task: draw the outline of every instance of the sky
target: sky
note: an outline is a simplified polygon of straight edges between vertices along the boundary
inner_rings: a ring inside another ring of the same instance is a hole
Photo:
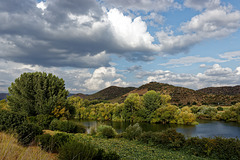
[[[108,0],[41,0],[1,0],[0,5],[0,93],[8,92],[8,88],[15,79],[25,72],[43,72],[52,73],[64,79],[66,88],[71,93],[80,93],[91,94],[110,86],[126,87],[131,86],[137,87],[152,81],[190,88],[195,90],[207,87],[228,86],[240,85],[240,0],[234,0]]]

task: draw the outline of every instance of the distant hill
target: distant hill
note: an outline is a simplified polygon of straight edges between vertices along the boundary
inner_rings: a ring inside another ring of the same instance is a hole
[[[139,93],[137,94],[141,95],[145,94],[147,91],[154,90],[159,92],[162,94],[169,95],[172,97],[171,102],[172,104],[179,105],[186,105],[201,104],[202,100],[203,101],[202,97],[202,93],[198,93],[194,90],[182,87],[179,87],[163,83],[151,82],[150,83],[143,85],[129,93]],[[123,98],[124,98],[129,94],[126,94]]]
[[[0,100],[5,99],[6,99],[6,98],[8,94],[9,93],[0,93]]]
[[[137,88],[133,87],[123,87],[111,86],[109,87],[104,89],[94,94],[89,95],[81,94],[83,93],[76,94],[73,96],[78,96],[84,99],[94,100],[96,99],[107,100],[111,100],[121,96]]]
[[[240,102],[240,86],[230,87],[214,87],[204,88],[196,91],[194,90],[182,87],[175,86],[163,83],[154,82],[150,82],[139,87],[140,88],[128,87],[126,88],[114,86],[109,87],[91,95],[77,94],[73,96],[78,96],[85,99],[93,100],[95,99],[108,100],[111,102],[117,102],[122,103],[128,95],[128,94],[133,93],[137,93],[140,95],[144,95],[147,91],[154,90],[159,92],[162,94],[170,95],[172,97],[171,102],[171,103],[179,106],[188,105],[231,105]]]
[[[239,85],[237,86],[231,86],[215,87],[209,87],[198,90],[197,91],[197,92],[201,92],[207,94],[222,95],[240,95],[240,87]]]

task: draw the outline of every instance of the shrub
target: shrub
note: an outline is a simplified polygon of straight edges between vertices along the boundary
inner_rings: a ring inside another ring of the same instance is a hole
[[[183,134],[179,133],[174,129],[166,129],[168,130],[163,130],[165,131],[161,132],[161,143],[168,146],[170,148],[175,148],[173,149],[179,148],[183,146],[185,142],[185,136]]]
[[[37,143],[41,148],[42,149],[46,151],[51,151],[52,147],[51,146],[52,136],[49,134],[41,134],[43,135],[38,135],[36,138]]]
[[[142,133],[140,137],[139,138],[140,141],[146,143],[151,143],[155,145],[160,145],[167,146],[169,148],[176,149],[180,148],[184,145],[185,141],[185,138],[183,134],[176,132],[176,130],[174,129],[167,129],[167,130],[160,132],[150,132],[152,131]]]
[[[77,160],[85,160],[89,159],[90,160],[94,158],[94,157],[97,153],[97,149],[95,149],[95,147],[89,143],[81,143],[77,141],[73,140],[68,142],[67,142],[61,146],[60,150],[59,151],[59,160],[68,160],[72,159]]]
[[[40,147],[46,151],[56,153],[58,152],[60,147],[65,143],[68,141],[70,141],[72,138],[67,134],[62,133],[58,133],[52,136],[49,134],[45,134],[38,136],[37,137],[37,141],[39,146],[40,144]]]
[[[97,127],[93,126],[91,127],[90,128],[90,135],[96,135],[97,133],[96,128]]]
[[[217,106],[217,111],[223,111],[223,107],[219,106],[218,108]]]
[[[85,133],[86,131],[86,127],[84,125],[77,123],[76,123],[72,121],[63,120],[63,121],[61,120],[55,119],[50,123],[49,128],[49,129],[54,130],[58,130],[69,133]]]
[[[125,133],[126,131],[125,138],[126,138],[131,140],[136,139],[140,136],[142,132],[142,128],[140,127],[138,123],[134,124],[133,126],[131,125],[127,127]]]
[[[115,152],[106,152],[102,149],[98,149],[97,153],[93,158],[93,160],[119,160],[120,158],[120,156]]]
[[[37,135],[39,135],[43,133],[42,128],[36,124],[32,123],[24,123],[18,127],[17,128],[18,140],[22,145],[27,145],[33,141]]]
[[[117,133],[114,128],[110,127],[112,126],[104,125],[100,125],[99,127],[98,125],[97,131],[97,135],[103,137],[110,138],[114,138],[117,134]]]
[[[144,143],[149,144],[151,141],[152,143],[152,137],[153,139],[154,132],[150,131],[146,132],[144,132],[140,135],[139,140],[140,141]]]
[[[52,121],[54,118],[53,116],[49,115],[39,114],[41,115],[37,115],[36,118],[37,124],[45,129],[49,129],[49,126]]]
[[[76,123],[76,132],[79,133],[85,133],[86,131],[86,126],[84,126],[84,125],[80,123]]]
[[[204,138],[194,137],[187,140],[185,146],[188,151],[192,154],[197,155],[195,156],[209,157],[221,159],[235,159],[237,160],[240,156],[240,141],[239,139],[229,138],[230,139],[220,137],[210,138]]]
[[[71,121],[64,120],[64,121],[59,120],[59,123],[58,128],[59,126],[58,130],[63,131],[69,133],[76,133],[77,131],[77,127],[76,123],[75,123]]]
[[[26,120],[26,116],[22,114],[6,110],[0,110],[0,125],[3,125],[5,129],[15,129],[20,125]]]

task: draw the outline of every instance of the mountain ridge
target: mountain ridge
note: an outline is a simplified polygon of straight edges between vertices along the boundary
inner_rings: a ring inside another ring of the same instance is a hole
[[[111,86],[97,92],[91,95],[79,94],[81,98],[92,100],[96,99],[107,100],[111,102],[118,102],[120,103],[124,101],[128,94],[133,93],[137,93],[140,95],[146,94],[145,93],[150,90],[154,90],[163,94],[167,94],[172,97],[171,102],[172,104],[180,106],[185,105],[231,105],[240,102],[240,85],[234,86],[212,87],[202,88],[204,89],[195,90],[183,87],[174,86],[166,83],[151,82],[140,86],[139,88],[131,87],[123,87]],[[77,94],[73,96],[79,96]]]

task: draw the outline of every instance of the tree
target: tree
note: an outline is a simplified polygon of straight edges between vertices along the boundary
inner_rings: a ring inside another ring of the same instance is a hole
[[[154,111],[162,106],[167,105],[171,98],[169,95],[162,95],[159,93],[153,90],[149,91],[145,94],[143,96],[143,104],[145,108],[151,112],[155,112]]]
[[[65,88],[64,80],[59,78],[55,75],[39,72],[33,73],[24,73],[18,78],[11,85],[8,89],[9,91],[9,95],[7,98],[10,108],[14,111],[27,113],[28,116],[34,116],[40,114],[52,114],[52,111],[58,106],[60,106],[71,112],[71,107],[67,101],[67,97],[69,93]]]
[[[127,120],[134,120],[134,118],[136,115],[137,111],[141,109],[142,108],[141,97],[136,93],[132,93],[128,95],[124,102],[124,119]]]

